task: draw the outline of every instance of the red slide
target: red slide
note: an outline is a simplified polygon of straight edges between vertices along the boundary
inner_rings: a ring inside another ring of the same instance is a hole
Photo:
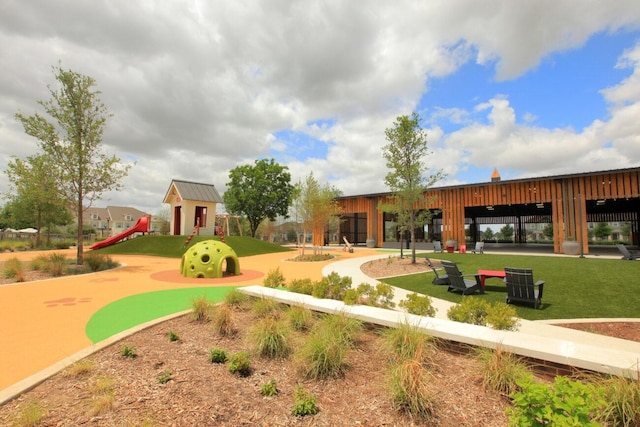
[[[144,233],[148,232],[148,216],[144,216],[139,218],[135,225],[121,232],[102,241],[97,242],[88,248],[91,249],[98,249],[106,247],[116,243],[124,239],[137,232],[141,232]]]

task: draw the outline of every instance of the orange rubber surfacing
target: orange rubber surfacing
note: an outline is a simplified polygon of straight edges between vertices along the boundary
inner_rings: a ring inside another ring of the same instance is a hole
[[[226,275],[221,278],[193,278],[185,277],[177,270],[167,270],[153,273],[150,275],[151,279],[164,282],[194,284],[198,284],[203,285],[208,284],[212,286],[217,285],[227,285],[231,283],[243,282],[258,279],[264,276],[264,273],[259,271],[253,270],[243,269],[239,275]]]

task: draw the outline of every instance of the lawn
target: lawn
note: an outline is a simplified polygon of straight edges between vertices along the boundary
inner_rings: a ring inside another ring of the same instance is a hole
[[[489,254],[478,255],[449,253],[439,254],[425,254],[433,259],[446,259],[456,262],[460,270],[466,274],[474,274],[478,269],[501,270],[507,267],[533,268],[534,280],[545,280],[542,302],[542,308],[537,310],[525,305],[514,305],[520,317],[531,320],[585,318],[637,318],[640,314],[640,262],[615,259]],[[431,272],[385,279],[383,280],[390,285],[449,301],[460,302],[462,298],[461,294],[447,292],[447,286],[436,286],[431,284],[434,274]],[[505,302],[506,288],[501,279],[486,279],[486,291],[485,295],[473,294],[472,298],[481,298],[491,302]],[[417,262],[425,262],[421,258]]]

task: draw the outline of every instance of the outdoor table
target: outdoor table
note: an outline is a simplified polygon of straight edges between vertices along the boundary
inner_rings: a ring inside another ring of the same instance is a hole
[[[485,286],[485,282],[486,278],[500,278],[504,279],[506,276],[506,274],[504,270],[478,270],[477,274],[480,276],[481,285],[484,291]]]

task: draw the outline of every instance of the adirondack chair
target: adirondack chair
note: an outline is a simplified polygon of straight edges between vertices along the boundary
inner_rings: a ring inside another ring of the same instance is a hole
[[[476,242],[475,247],[475,248],[470,251],[475,254],[477,253],[482,254],[483,254],[484,246],[484,242]]]
[[[427,264],[431,268],[435,275],[435,277],[432,282],[433,285],[448,285],[449,283],[449,279],[447,275],[445,274],[439,274],[437,270],[431,261],[427,256],[425,259]]]
[[[638,254],[634,252],[629,251],[623,244],[617,244],[616,246],[623,256],[622,259],[625,260],[637,260],[638,258]]]
[[[482,294],[484,291],[478,274],[467,275],[463,275],[454,262],[444,260],[441,261],[449,280],[448,292],[458,291],[465,295],[469,295],[473,293],[477,290]],[[473,277],[473,280],[464,278],[466,277]]]
[[[443,248],[440,241],[434,241],[433,244],[434,248],[434,252],[438,252],[443,253]]]
[[[506,276],[505,281],[507,289],[506,303],[508,304],[515,301],[533,304],[535,309],[540,307],[543,293],[544,281],[539,280],[534,283],[532,269],[505,267]]]

